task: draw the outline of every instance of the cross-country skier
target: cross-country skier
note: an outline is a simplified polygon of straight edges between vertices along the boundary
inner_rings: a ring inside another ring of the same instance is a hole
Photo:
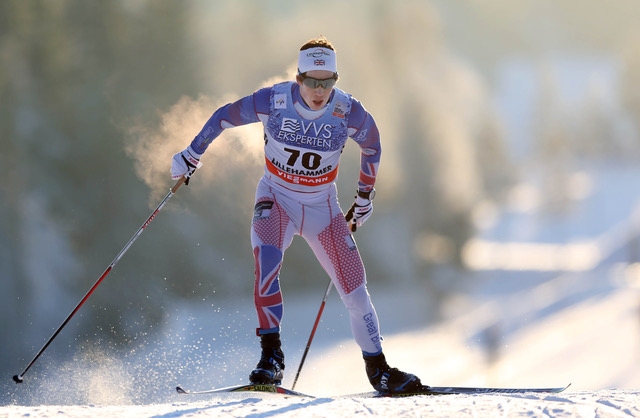
[[[280,336],[280,325],[283,314],[283,302],[279,281],[284,252],[297,234],[304,238],[331,279],[349,313],[353,335],[363,354],[367,376],[372,386],[380,392],[410,392],[418,390],[422,385],[418,377],[389,366],[383,353],[378,318],[367,291],[365,270],[352,233],[371,216],[381,150],[379,131],[373,118],[355,98],[334,86],[338,80],[336,53],[331,43],[322,36],[306,42],[299,51],[297,79],[264,88],[216,110],[187,148],[173,156],[171,171],[172,178],[190,177],[201,164],[200,159],[210,144],[225,129],[256,122],[264,124],[265,173],[257,185],[251,233],[251,241],[255,262],[255,284],[254,297],[259,323],[257,334],[261,339],[262,356],[249,378],[252,383],[281,384],[285,365]],[[360,173],[355,199],[345,218],[337,199],[336,180],[341,153],[349,136],[361,147]]]

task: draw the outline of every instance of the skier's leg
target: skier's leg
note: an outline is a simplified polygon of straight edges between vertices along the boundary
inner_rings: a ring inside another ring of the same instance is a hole
[[[379,354],[382,350],[380,338],[378,317],[367,290],[365,271],[359,252],[342,214],[338,212],[327,226],[315,237],[305,237],[317,258],[333,282],[349,313],[350,321],[354,339],[364,353]]]
[[[254,300],[258,316],[259,326],[257,333],[262,334],[274,332],[279,332],[280,324],[283,314],[283,301],[280,288],[279,277],[284,251],[291,243],[293,236],[293,231],[289,217],[277,201],[274,195],[263,193],[257,197],[254,211],[254,215],[251,230],[251,241],[253,249],[255,267]]]
[[[255,267],[254,300],[258,317],[259,326],[255,332],[261,337],[261,345],[262,351],[261,358],[256,367],[251,373],[249,378],[252,383],[259,383],[280,384],[285,366],[279,331],[283,313],[283,301],[279,281],[279,275],[285,250],[291,243],[294,231],[289,217],[268,188],[259,185],[256,195],[256,201],[251,231],[251,241],[254,255]]]
[[[374,308],[367,290],[365,269],[355,242],[344,219],[342,212],[338,208],[338,213],[332,217],[330,222],[317,236],[302,234],[306,239],[323,267],[329,275],[349,312],[352,330],[356,343],[360,346],[365,362],[365,368],[370,382],[375,389],[381,392],[411,392],[419,389],[422,385],[418,377],[389,366],[382,351],[378,317]],[[336,213],[337,200],[331,211]]]

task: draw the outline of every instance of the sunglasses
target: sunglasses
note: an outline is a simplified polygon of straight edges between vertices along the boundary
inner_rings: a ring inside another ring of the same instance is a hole
[[[337,81],[337,77],[333,77],[326,79],[318,79],[310,77],[303,75],[299,75],[303,84],[308,87],[312,89],[317,89],[315,88],[321,87],[324,89],[330,89],[335,85]]]

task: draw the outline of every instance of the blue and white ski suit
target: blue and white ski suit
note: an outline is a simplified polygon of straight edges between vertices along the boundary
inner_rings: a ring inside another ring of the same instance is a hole
[[[264,126],[264,147],[265,161],[264,174],[257,186],[251,233],[251,240],[255,261],[255,277],[254,298],[259,321],[258,334],[279,332],[283,313],[283,302],[279,281],[279,276],[284,254],[296,234],[305,239],[334,284],[348,310],[355,340],[365,354],[376,354],[382,351],[377,316],[366,287],[366,273],[357,247],[338,202],[335,181],[343,148],[349,136],[361,147],[361,156],[358,189],[365,191],[373,189],[378,169],[381,151],[379,132],[373,118],[358,101],[338,88],[334,88],[327,104],[323,109],[316,111],[309,109],[301,98],[296,82],[284,82],[260,90],[218,109],[191,143],[191,148],[198,154],[203,154],[211,142],[225,129],[260,121]]]

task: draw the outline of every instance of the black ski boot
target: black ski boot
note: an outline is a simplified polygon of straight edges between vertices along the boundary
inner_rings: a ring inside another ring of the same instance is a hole
[[[280,385],[283,377],[283,371],[285,367],[284,362],[284,354],[281,348],[280,333],[272,333],[261,335],[261,341],[262,353],[261,358],[256,367],[250,374],[249,379],[252,384],[271,384]]]
[[[420,391],[423,387],[419,378],[412,374],[403,372],[395,368],[391,368],[387,363],[384,354],[373,356],[364,356],[366,372],[370,382],[374,389],[381,393],[410,393]]]

